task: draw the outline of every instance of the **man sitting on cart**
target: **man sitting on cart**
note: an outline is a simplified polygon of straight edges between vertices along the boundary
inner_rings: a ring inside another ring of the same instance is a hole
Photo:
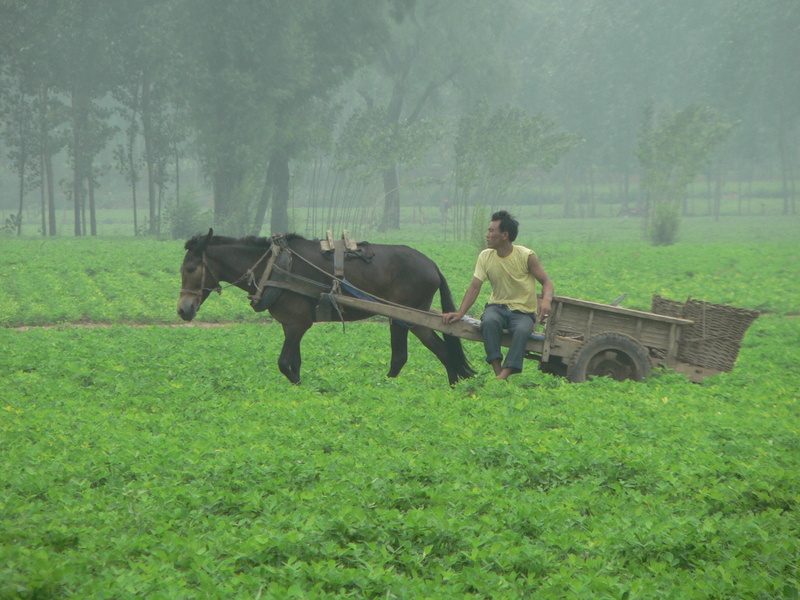
[[[479,254],[471,283],[467,289],[458,312],[443,313],[443,321],[448,324],[462,319],[478,298],[483,283],[488,279],[492,292],[481,319],[481,330],[486,353],[486,362],[492,366],[497,379],[505,380],[511,375],[522,371],[527,342],[533,331],[537,317],[544,318],[549,315],[554,291],[553,285],[534,252],[526,247],[513,243],[517,237],[519,222],[505,210],[493,214],[486,235],[487,248]],[[504,362],[501,350],[501,339],[504,329],[508,329],[513,337]],[[536,280],[542,285],[542,299],[537,303]]]

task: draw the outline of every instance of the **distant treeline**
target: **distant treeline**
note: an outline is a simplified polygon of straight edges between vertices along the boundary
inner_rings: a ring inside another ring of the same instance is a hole
[[[475,207],[514,204],[561,204],[566,217],[597,203],[640,207],[670,222],[687,198],[708,197],[716,215],[724,197],[780,199],[782,214],[796,214],[800,121],[800,4],[795,0],[576,0],[572,2],[516,0],[296,0],[291,3],[226,3],[215,0],[156,0],[149,2],[63,0],[40,3],[0,1],[0,207],[6,214],[4,227],[19,234],[63,235],[63,210],[71,211],[69,230],[76,235],[102,234],[97,209],[122,206],[131,211],[131,234],[185,233],[208,215],[217,228],[235,234],[286,231],[293,205],[308,207],[308,227],[341,223],[368,207],[381,230],[400,227],[401,206],[434,205],[465,233],[471,228]]]

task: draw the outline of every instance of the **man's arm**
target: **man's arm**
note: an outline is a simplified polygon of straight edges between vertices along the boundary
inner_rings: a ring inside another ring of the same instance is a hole
[[[455,322],[463,318],[477,299],[482,287],[482,281],[474,276],[466,291],[460,307],[457,312],[443,313],[442,317],[444,323],[450,323]]]
[[[542,290],[542,299],[538,304],[537,312],[540,320],[548,316],[551,311],[551,305],[554,294],[554,287],[551,280],[544,270],[535,254],[531,254],[528,258],[528,269],[530,274],[541,284]]]

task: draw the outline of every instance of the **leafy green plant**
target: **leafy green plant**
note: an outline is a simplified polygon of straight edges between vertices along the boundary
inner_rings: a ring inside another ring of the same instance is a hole
[[[288,385],[272,364],[282,342],[271,326],[244,324],[209,330],[194,327],[0,330],[5,355],[0,380],[5,395],[0,411],[0,446],[6,466],[0,474],[4,507],[0,540],[0,598],[62,595],[88,597],[280,597],[491,596],[501,590],[510,597],[657,597],[667,588],[692,598],[766,594],[777,598],[798,586],[795,566],[800,531],[794,516],[799,495],[795,372],[783,365],[799,360],[800,332],[795,321],[768,315],[752,325],[756,334],[742,352],[739,369],[698,386],[676,375],[658,374],[641,383],[598,380],[585,385],[545,385],[552,379],[532,369],[523,376],[537,388],[485,379],[443,388],[437,367],[416,344],[402,378],[387,381],[381,374],[388,362],[385,323],[363,323],[343,334],[336,324],[317,325],[307,336],[308,377],[301,387]]]
[[[800,470],[797,399],[800,332],[795,286],[799,249],[789,226],[771,240],[744,237],[733,226],[709,240],[653,248],[627,229],[628,238],[587,237],[576,225],[534,221],[523,242],[537,250],[560,294],[606,302],[628,291],[627,307],[648,309],[652,292],[678,299],[691,296],[765,311],[747,333],[735,369],[697,385],[676,374],[656,371],[643,383],[597,380],[576,386],[537,371],[533,362],[511,383],[492,380],[479,343],[464,346],[479,375],[452,388],[442,385],[439,363],[412,337],[408,363],[399,379],[386,379],[390,354],[386,321],[313,326],[303,341],[304,383],[290,386],[276,368],[283,332],[267,317],[253,313],[238,289],[208,299],[197,324],[171,327],[180,281],[181,242],[153,239],[4,238],[0,255],[0,339],[4,355],[0,365],[0,598],[361,598],[414,597],[659,598],[679,589],[681,598],[792,597],[798,588]],[[422,236],[413,244],[436,260],[457,296],[471,279],[474,251],[469,243],[447,244]],[[203,322],[227,322],[221,327],[202,327]]]

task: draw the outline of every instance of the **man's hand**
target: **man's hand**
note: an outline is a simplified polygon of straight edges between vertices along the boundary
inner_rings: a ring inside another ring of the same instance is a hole
[[[551,300],[544,298],[538,302],[537,314],[538,316],[537,321],[541,322],[549,316],[551,312]]]
[[[447,312],[442,314],[443,323],[452,323],[458,321],[464,317],[476,300],[480,292],[482,285],[482,281],[473,276],[472,280],[465,293],[464,298],[458,311],[454,312]]]
[[[458,321],[462,319],[464,315],[458,312],[451,312],[442,314],[442,319],[445,324],[452,323]]]

